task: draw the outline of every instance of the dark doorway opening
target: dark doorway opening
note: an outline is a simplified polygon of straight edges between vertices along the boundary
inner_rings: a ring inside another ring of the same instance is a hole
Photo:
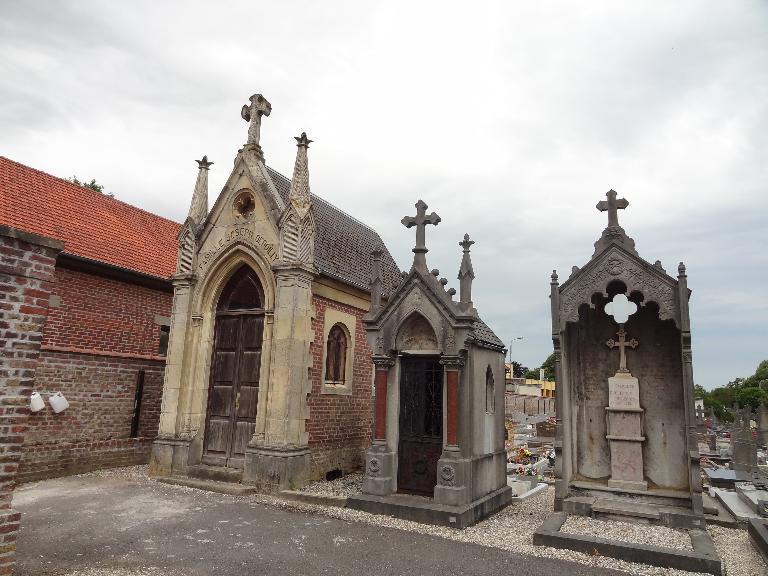
[[[442,426],[443,420],[442,406],[443,382],[443,368],[439,363],[439,358],[432,356],[403,356],[401,360],[399,434],[398,453],[398,492],[433,496],[437,478],[437,464],[442,452],[443,444]]]

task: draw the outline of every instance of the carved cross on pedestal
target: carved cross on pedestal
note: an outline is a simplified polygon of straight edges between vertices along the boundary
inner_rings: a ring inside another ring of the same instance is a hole
[[[600,212],[608,211],[608,227],[619,227],[618,218],[618,209],[626,209],[629,203],[625,198],[617,199],[617,194],[614,190],[610,190],[606,193],[607,201],[601,201],[597,203],[596,207]]]
[[[442,219],[434,212],[426,216],[426,209],[429,207],[420,199],[415,205],[417,212],[415,217],[406,216],[400,221],[405,227],[410,228],[416,225],[416,246],[411,250],[415,253],[413,266],[419,268],[426,270],[426,265],[425,254],[428,250],[425,245],[425,228],[427,224],[437,225]]]
[[[626,357],[625,348],[629,347],[633,349],[638,346],[639,342],[634,338],[629,341],[626,340],[626,333],[624,330],[623,325],[620,325],[620,328],[617,334],[618,338],[618,342],[611,338],[605,343],[610,349],[619,348],[620,354],[620,364],[617,372],[624,373],[628,373],[629,371],[626,366]]]
[[[400,221],[406,228],[417,227],[416,236],[416,245],[413,252],[426,252],[425,239],[425,228],[427,224],[437,225],[442,220],[434,211],[430,215],[426,215],[426,210],[428,207],[421,199],[414,205],[417,209],[417,213],[415,217],[406,216]]]
[[[255,94],[250,97],[250,105],[244,105],[241,110],[241,117],[245,120],[250,122],[248,133],[248,137],[247,144],[259,146],[260,136],[261,115],[269,116],[271,112],[271,104],[260,94]]]

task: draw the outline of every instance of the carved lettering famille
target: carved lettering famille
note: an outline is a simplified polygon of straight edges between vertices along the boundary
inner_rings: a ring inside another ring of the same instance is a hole
[[[228,231],[214,243],[212,248],[204,251],[199,258],[198,268],[201,272],[213,261],[214,257],[218,254],[229,244],[236,241],[241,241],[266,254],[274,263],[278,258],[277,250],[274,245],[269,242],[262,236],[247,228],[239,227]]]

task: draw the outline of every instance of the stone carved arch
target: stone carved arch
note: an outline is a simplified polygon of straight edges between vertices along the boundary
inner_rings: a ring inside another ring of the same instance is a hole
[[[395,344],[398,350],[440,350],[437,332],[432,324],[427,317],[418,311],[413,311],[401,322],[396,331]]]
[[[628,295],[634,292],[640,292],[643,296],[642,306],[654,301],[659,307],[659,319],[664,320],[672,319],[680,329],[676,282],[670,278],[664,278],[649,265],[644,265],[622,252],[614,250],[605,255],[594,265],[578,272],[572,283],[566,284],[560,292],[560,315],[561,329],[568,322],[578,322],[580,305],[587,304],[594,309],[592,294],[599,293],[608,298],[608,285],[617,280],[623,282],[626,287]]]

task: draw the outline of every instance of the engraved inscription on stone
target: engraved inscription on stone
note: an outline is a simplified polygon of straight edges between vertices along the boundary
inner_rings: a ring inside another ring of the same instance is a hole
[[[639,409],[639,388],[638,379],[634,377],[617,375],[613,377],[609,378],[609,407],[615,409]]]

